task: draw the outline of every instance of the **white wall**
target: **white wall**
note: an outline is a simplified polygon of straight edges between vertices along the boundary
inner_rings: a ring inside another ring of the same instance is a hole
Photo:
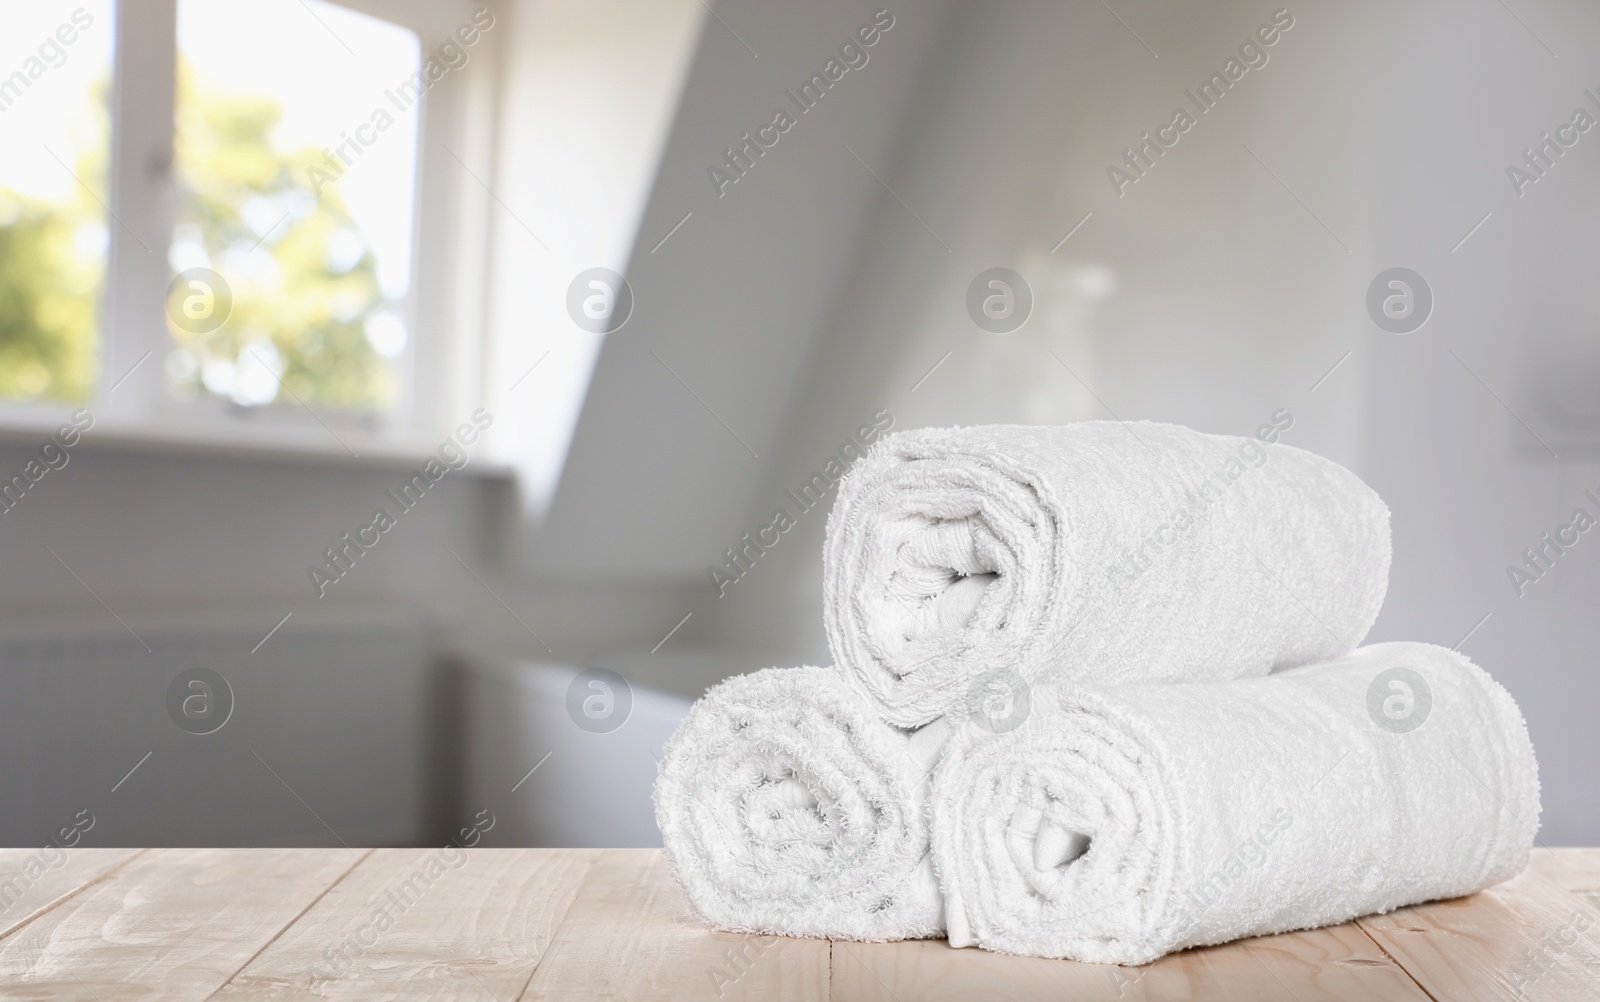
[[[594,450],[573,468],[571,507],[601,512],[611,545],[578,531],[572,546],[601,564],[634,562],[699,578],[698,637],[756,647],[777,663],[826,659],[820,624],[821,513],[812,513],[719,601],[703,570],[836,448],[851,426],[877,407],[889,407],[900,425],[1147,417],[1242,434],[1282,406],[1297,417],[1287,440],[1342,461],[1371,481],[1393,507],[1396,551],[1389,602],[1371,638],[1459,643],[1486,612],[1492,615],[1462,647],[1505,683],[1524,705],[1544,770],[1547,843],[1594,843],[1600,816],[1586,771],[1596,752],[1593,601],[1600,563],[1583,542],[1518,599],[1505,569],[1600,487],[1592,268],[1596,132],[1519,200],[1504,167],[1586,101],[1596,14],[1571,2],[1522,12],[1560,59],[1504,10],[1465,12],[1449,4],[1293,3],[1296,23],[1255,70],[1120,199],[1104,174],[1125,146],[1159,123],[1271,13],[1269,5],[1152,3],[1119,7],[1140,42],[1098,5],[961,7],[943,27],[900,116],[878,118],[875,131],[897,137],[874,165],[897,197],[868,189],[857,243],[825,243],[809,228],[814,215],[859,192],[761,168],[750,188],[784,204],[693,250],[702,288],[728,287],[747,327],[730,336],[716,309],[678,310],[674,337],[705,338],[703,395],[762,452],[758,487],[736,470],[740,447],[693,402],[639,397],[653,359],[602,367],[579,438]],[[805,345],[806,378],[790,383],[798,352],[775,366],[746,343],[788,326],[789,302],[765,287],[774,309],[748,305],[746,277],[771,266],[814,277],[820,260],[841,260],[844,277]],[[1034,282],[1040,311],[1024,330],[1000,338],[975,329],[961,302],[969,278],[995,264],[1016,267]],[[1434,282],[1438,312],[1420,332],[1402,337],[1381,332],[1364,312],[1366,286],[1382,268],[1413,266]],[[673,179],[702,167],[703,153],[674,142],[650,212],[667,220]],[[631,433],[647,444],[608,481],[613,504],[596,508],[612,442]],[[1450,248],[1488,211],[1494,217],[1455,254]],[[1522,421],[1556,444],[1560,462],[1547,456]],[[1053,256],[1050,249],[1089,211],[1094,216]],[[913,394],[911,387],[947,351],[951,357]]]
[[[1312,384],[1365,334],[1360,303],[1347,293],[1367,278],[1369,126],[1362,116],[1367,90],[1330,91],[1324,84],[1363,25],[1362,14],[1305,10],[1269,53],[1271,58],[1198,122],[1143,180],[1119,197],[1105,174],[1124,148],[1187,104],[1181,93],[1220,66],[1265,16],[1249,4],[1201,9],[1168,7],[1138,24],[1156,59],[1104,12],[1088,8],[967,8],[948,29],[891,167],[889,185],[923,222],[893,198],[881,197],[852,268],[853,282],[826,327],[756,509],[817,467],[861,416],[888,406],[902,427],[972,422],[1054,422],[1113,416],[1175,421],[1218,432],[1248,433],[1281,406],[1297,416],[1289,440],[1359,468],[1359,407],[1363,360],[1353,359],[1313,395]],[[819,550],[824,519],[812,516],[712,610],[728,635],[781,637],[794,658],[822,659]],[[1036,314],[1021,330],[1001,337],[977,329],[964,310],[965,287],[978,272],[995,265],[1016,268],[1035,287]],[[1250,157],[1247,143],[1340,231],[1334,239]],[[914,392],[913,387],[947,351],[951,356]],[[1050,252],[1087,213],[1093,214],[1065,244]],[[1300,121],[1318,122],[1316,134],[1306,135]]]
[[[575,327],[564,308],[567,285],[581,272],[596,266],[625,271],[660,157],[708,9],[695,0],[575,2],[571,0],[516,0],[508,6],[508,30],[499,40],[504,68],[496,133],[499,144],[489,182],[496,195],[489,269],[490,333],[485,402],[505,419],[497,453],[517,468],[523,483],[525,516],[534,530],[549,506],[604,337]]]
[[[1600,117],[1582,91],[1599,89],[1600,11],[1588,4],[1558,3],[1520,13],[1559,57],[1510,17],[1461,18],[1450,4],[1413,5],[1395,26],[1378,71],[1384,90],[1398,99],[1374,107],[1374,127],[1385,137],[1374,195],[1383,265],[1417,269],[1433,286],[1437,310],[1424,329],[1402,337],[1368,332],[1363,471],[1393,509],[1396,547],[1390,595],[1374,639],[1420,638],[1453,646],[1484,620],[1461,649],[1502,681],[1523,707],[1540,762],[1544,797],[1544,843],[1593,845],[1600,837],[1600,798],[1596,798],[1592,766],[1600,751],[1593,710],[1600,695],[1600,627],[1592,614],[1600,587],[1600,546],[1586,533],[1546,576],[1518,593],[1505,572],[1580,507],[1600,518],[1600,508],[1583,491],[1600,492],[1600,350],[1592,274],[1600,225],[1600,131],[1592,130],[1519,198],[1505,171],[1527,147],[1583,107]],[[1458,251],[1450,250],[1487,212],[1493,215]]]

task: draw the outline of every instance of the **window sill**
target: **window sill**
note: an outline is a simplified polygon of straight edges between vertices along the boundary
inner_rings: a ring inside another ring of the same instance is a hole
[[[207,431],[174,425],[120,423],[111,418],[99,417],[70,450],[74,454],[149,456],[236,462],[255,462],[348,470],[410,470],[436,454],[442,441],[363,441],[346,438],[348,448],[324,431],[302,433],[299,429],[255,429],[247,436],[225,430]],[[61,426],[71,407],[25,415],[9,414],[0,426],[0,448],[40,449]],[[513,480],[516,472],[511,465],[478,457],[484,442],[468,448],[470,462],[452,474]]]

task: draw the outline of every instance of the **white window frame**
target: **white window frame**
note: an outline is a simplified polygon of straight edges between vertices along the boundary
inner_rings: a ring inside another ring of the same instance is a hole
[[[411,280],[406,309],[408,345],[397,361],[399,392],[391,409],[373,414],[335,413],[286,401],[248,409],[211,399],[176,401],[169,391],[163,363],[173,346],[165,315],[167,286],[172,277],[168,257],[175,210],[174,125],[178,0],[116,0],[113,84],[110,95],[109,245],[99,323],[100,373],[87,406],[96,418],[94,434],[156,443],[339,455],[404,454],[427,451],[474,407],[483,389],[483,337],[490,207],[493,178],[497,55],[507,19],[503,5],[484,0],[327,0],[416,31],[424,58],[487,7],[496,22],[469,50],[470,64],[422,96],[419,111]],[[77,404],[0,402],[0,429],[33,430],[55,427]],[[296,70],[287,52],[285,72]]]

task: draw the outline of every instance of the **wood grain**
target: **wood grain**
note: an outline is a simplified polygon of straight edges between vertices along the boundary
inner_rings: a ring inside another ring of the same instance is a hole
[[[594,850],[480,849],[451,852],[435,849],[388,849],[375,851],[215,995],[221,999],[511,999],[520,994],[542,957],[598,853]]]
[[[887,943],[836,942],[832,944],[832,999],[836,1002],[890,1002],[912,999],[940,1002],[979,998],[1116,1000],[1119,973],[1126,970],[1131,980],[1138,970],[1003,955],[974,949],[954,949],[941,939]]]
[[[138,855],[142,850],[93,848],[82,847],[53,852],[39,849],[13,848],[0,849],[0,940],[88,885],[104,877]]]
[[[1592,904],[1562,889],[1538,871],[1531,868],[1508,882],[1471,896],[1401,909],[1389,914],[1358,919],[1358,924],[1435,999],[1505,1000],[1509,1002],[1562,1002],[1600,998],[1600,913]]]
[[[92,883],[0,941],[0,989],[6,998],[97,1000],[202,999],[211,993],[353,866],[361,858],[344,849],[168,849],[145,852],[100,881]]]
[[[1108,1000],[1189,1000],[1193,999],[1264,1000],[1296,999],[1300,1001],[1365,999],[1377,1002],[1426,1002],[1428,995],[1367,936],[1353,925],[1261,938],[1172,954],[1144,967],[1120,967],[1007,956],[978,950],[953,950],[942,941],[884,944],[834,943],[833,996],[834,1000],[963,1000],[973,998]]]
[[[815,1000],[828,998],[828,941],[779,938],[764,938],[716,932],[691,917],[681,892],[673,883],[660,850],[607,850],[591,871],[522,998],[526,1000],[719,998],[730,1000]]]
[[[1149,965],[1149,974],[1121,996],[1128,999],[1200,999],[1277,1000],[1292,998],[1304,1002],[1361,999],[1377,1002],[1426,1002],[1428,995],[1358,927],[1345,925],[1256,938],[1174,954]]]
[[[950,949],[942,940],[879,944],[746,936],[713,931],[691,916],[659,850],[466,850],[465,859],[434,849],[77,850],[57,867],[31,849],[0,850],[0,999],[476,999],[754,999],[901,1002],[972,999],[1193,1000],[1505,1000],[1509,1002],[1600,999],[1600,850],[1538,850],[1527,873],[1477,896],[1408,908],[1331,928],[1259,938],[1174,954],[1137,969]]]
[[[1600,895],[1600,849],[1588,848],[1559,848],[1535,851],[1529,867],[1566,890],[1586,897]]]

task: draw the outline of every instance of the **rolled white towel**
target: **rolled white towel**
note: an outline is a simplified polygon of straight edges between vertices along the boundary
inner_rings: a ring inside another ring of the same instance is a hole
[[[925,799],[937,754],[952,728],[942,723],[911,734],[884,724],[833,668],[768,669],[725,681],[699,700],[666,746],[655,789],[656,816],[671,867],[694,910],[709,923],[729,931],[887,941],[943,934],[942,899],[931,869]]]
[[[1036,689],[1030,717],[1016,731],[995,735],[969,726],[955,737],[933,780],[933,843],[936,868],[945,892],[950,942],[1012,953],[1134,965],[1186,947],[1334,923],[1419,902],[1471,893],[1515,875],[1527,862],[1540,811],[1535,757],[1519,709],[1506,691],[1461,654],[1425,644],[1387,643],[1279,675],[1231,682]]]
[[[902,726],[921,726],[962,704],[975,680],[998,667],[1014,668],[1029,681],[1180,681],[1243,677],[1338,655],[1361,643],[1382,605],[1390,559],[1388,510],[1372,490],[1336,463],[1284,444],[1205,434],[1170,424],[1096,421],[1058,427],[994,426],[919,429],[884,437],[847,476],[829,519],[824,558],[824,622],[835,659],[889,722]]]

